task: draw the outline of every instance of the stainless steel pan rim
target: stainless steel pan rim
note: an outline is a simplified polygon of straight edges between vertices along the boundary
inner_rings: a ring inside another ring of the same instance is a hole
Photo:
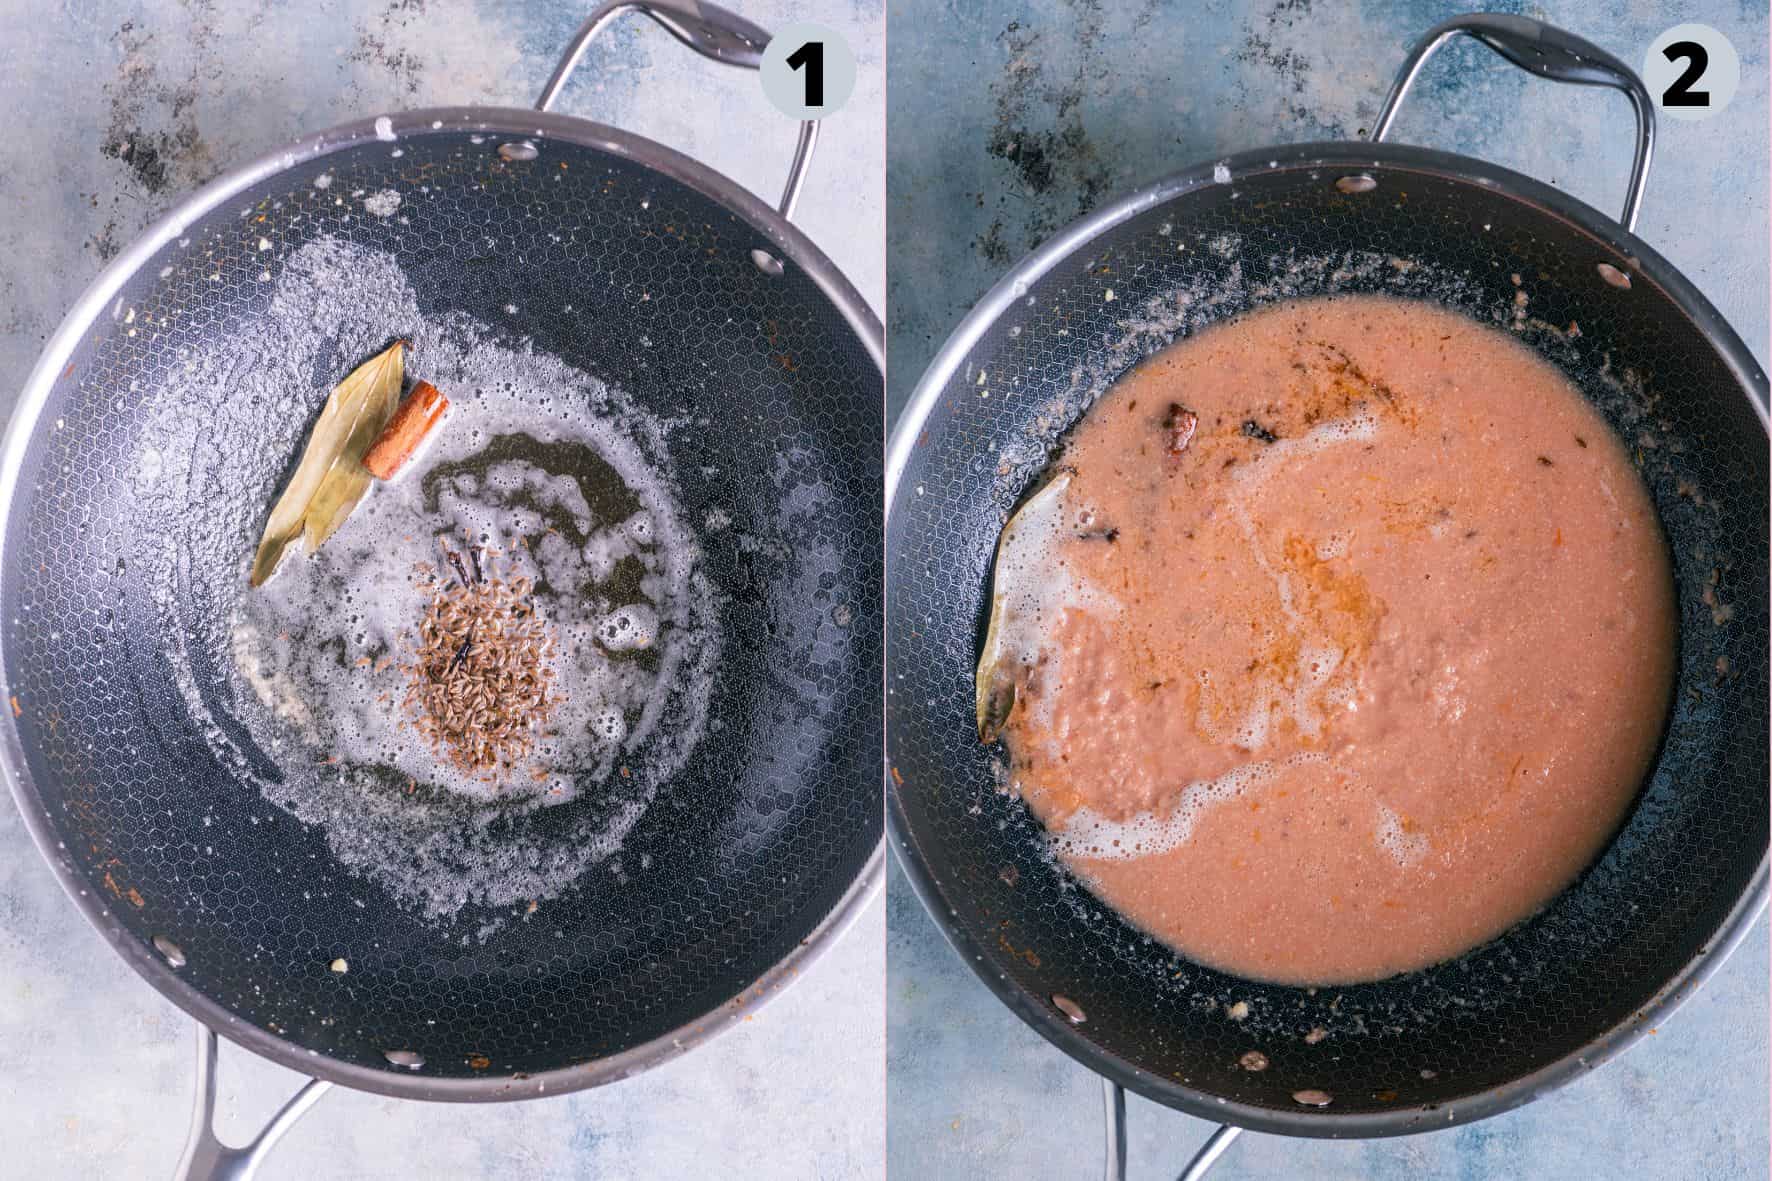
[[[9,513],[26,449],[46,400],[78,344],[132,276],[190,225],[249,188],[306,162],[370,142],[440,133],[484,133],[491,154],[502,140],[527,141],[545,151],[549,140],[595,149],[634,161],[699,192],[726,207],[765,237],[773,254],[804,271],[836,307],[884,372],[883,324],[829,258],[786,218],[732,180],[673,149],[617,128],[570,116],[517,108],[445,107],[409,111],[353,121],[313,134],[219,176],[168,212],[104,269],[76,302],[48,342],[20,395],[0,446],[0,512]],[[241,1021],[187,984],[153,947],[132,935],[90,890],[65,853],[29,777],[17,729],[9,716],[0,728],[0,769],[36,847],[85,917],[139,975],[184,1012],[247,1050],[305,1075],[395,1098],[474,1102],[515,1100],[573,1091],[617,1081],[679,1056],[752,1013],[800,975],[840,938],[882,887],[884,867],[884,838],[834,907],[796,947],[744,992],[693,1024],[609,1057],[536,1075],[454,1079],[398,1074],[328,1059]],[[0,532],[0,561],[7,560]]]
[[[1561,216],[1641,264],[1640,270],[1672,295],[1717,347],[1718,353],[1745,388],[1764,389],[1767,379],[1753,355],[1713,305],[1683,275],[1642,240],[1609,217],[1562,191],[1518,172],[1471,157],[1410,145],[1327,141],[1254,149],[1171,174],[1068,225],[1006,273],[972,308],[951,333],[916,384],[888,441],[885,477],[888,514],[895,499],[897,482],[907,465],[925,421],[938,403],[942,389],[964,361],[965,354],[1031,285],[1078,248],[1139,213],[1195,190],[1223,183],[1215,179],[1215,169],[1227,168],[1231,183],[1268,172],[1321,169],[1357,171],[1366,167],[1398,168],[1497,189]],[[1764,426],[1769,419],[1764,401],[1750,399]]]
[[[899,482],[947,385],[985,333],[1053,267],[1113,227],[1149,209],[1222,183],[1227,168],[1232,187],[1245,178],[1278,171],[1322,171],[1325,185],[1347,173],[1369,169],[1413,173],[1490,188],[1568,221],[1633,261],[1632,275],[1660,286],[1701,330],[1741,386],[1763,429],[1767,429],[1766,376],[1745,344],[1704,296],[1659,254],[1608,216],[1553,187],[1487,162],[1437,150],[1393,144],[1309,143],[1248,151],[1175,173],[1072,224],[1015,266],[976,304],[943,345],[919,381],[889,439],[885,477],[888,534]],[[1282,1111],[1236,1103],[1142,1071],[1095,1046],[1049,1005],[1041,1004],[994,968],[991,952],[954,923],[938,882],[916,852],[897,789],[888,783],[887,830],[899,864],[947,941],[998,999],[1056,1047],[1110,1081],[1160,1103],[1210,1121],[1257,1131],[1320,1138],[1373,1138],[1412,1134],[1482,1119],[1520,1106],[1610,1060],[1674,1013],[1742,942],[1766,906],[1772,879],[1772,858],[1763,854],[1749,884],[1705,948],[1660,988],[1649,1003],[1583,1048],[1538,1071],[1459,1101],[1373,1113],[1337,1113],[1327,1110]]]

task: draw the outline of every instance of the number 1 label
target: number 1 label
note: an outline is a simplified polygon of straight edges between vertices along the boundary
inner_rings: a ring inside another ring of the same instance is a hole
[[[811,107],[822,107],[824,103],[824,46],[822,41],[807,41],[785,59],[787,64],[795,70],[804,72],[804,105]]]
[[[856,59],[841,33],[827,26],[808,22],[795,22],[776,31],[764,51],[759,72],[763,91],[773,106],[796,120],[817,120],[840,109],[850,98],[856,83]]]

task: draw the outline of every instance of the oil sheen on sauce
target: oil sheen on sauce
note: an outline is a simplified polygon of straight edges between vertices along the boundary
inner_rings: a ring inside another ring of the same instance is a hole
[[[1184,956],[1245,977],[1305,986],[1375,980],[1449,959],[1541,909],[1596,857],[1621,822],[1653,758],[1671,694],[1676,628],[1670,560],[1647,492],[1615,435],[1559,372],[1503,333],[1427,304],[1358,296],[1281,303],[1207,330],[1156,355],[1108,390],[1075,430],[1061,461],[1063,489],[1013,525],[998,560],[997,591],[1010,591],[1004,643],[1021,684],[1004,730],[1015,788],[1051,832],[1057,853],[1110,907]],[[1188,414],[1198,423],[1180,454],[1172,454]]]

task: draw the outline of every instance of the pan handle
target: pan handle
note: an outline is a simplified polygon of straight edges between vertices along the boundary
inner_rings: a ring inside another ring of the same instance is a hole
[[[711,60],[751,70],[758,69],[772,35],[738,15],[702,0],[605,0],[578,29],[539,97],[535,109],[547,111],[558,97],[566,81],[593,39],[623,14],[633,10],[645,14],[686,46]],[[818,136],[820,126],[816,120],[801,121],[795,153],[777,209],[784,219],[792,218]],[[780,273],[778,263],[772,273]]]
[[[1649,92],[1634,71],[1613,55],[1585,40],[1553,26],[1521,16],[1477,12],[1452,18],[1434,27],[1416,44],[1403,64],[1373,128],[1373,141],[1384,141],[1402,99],[1428,59],[1449,40],[1461,34],[1472,36],[1520,68],[1549,80],[1574,84],[1605,86],[1622,91],[1630,101],[1635,114],[1637,137],[1631,176],[1620,221],[1626,230],[1634,231],[1645,187],[1654,141],[1654,112]]]
[[[250,1181],[269,1152],[294,1123],[333,1085],[327,1081],[311,1078],[264,1126],[254,1138],[241,1147],[223,1144],[214,1131],[217,1084],[218,1040],[216,1033],[201,1022],[197,1023],[196,1096],[189,1134],[176,1176],[182,1181]]]
[[[1107,1133],[1104,1170],[1104,1181],[1124,1181],[1126,1173],[1126,1120],[1124,1087],[1104,1077],[1105,1124]],[[1219,1126],[1196,1153],[1179,1176],[1178,1181],[1201,1181],[1242,1131],[1237,1125],[1224,1124]]]

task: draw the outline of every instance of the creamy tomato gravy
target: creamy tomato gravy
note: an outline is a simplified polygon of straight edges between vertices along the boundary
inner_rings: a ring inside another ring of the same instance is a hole
[[[1596,856],[1621,821],[1654,755],[1671,691],[1676,629],[1670,561],[1647,492],[1614,434],[1559,372],[1503,333],[1426,304],[1362,296],[1288,302],[1207,330],[1155,356],[1110,389],[1077,427],[1061,462],[1061,489],[1010,529],[996,575],[1015,607],[1003,623],[1019,688],[1004,730],[1017,790],[1052,833],[1057,851],[1100,897],[1140,928],[1192,958],[1243,976],[1299,985],[1372,980],[1449,959],[1541,908]]]

